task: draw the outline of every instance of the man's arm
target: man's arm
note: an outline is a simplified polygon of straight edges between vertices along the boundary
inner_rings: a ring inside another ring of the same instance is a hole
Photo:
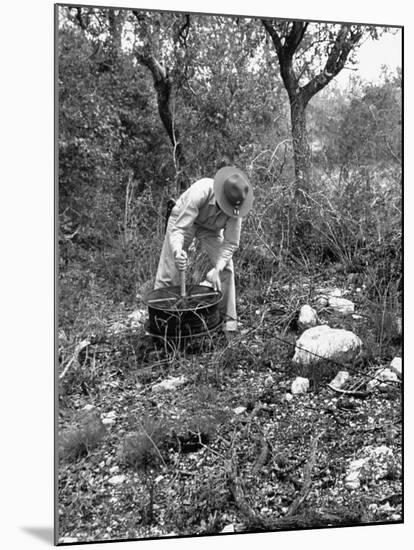
[[[178,254],[182,251],[184,242],[184,237],[187,230],[192,227],[199,213],[199,210],[204,202],[208,199],[208,190],[201,179],[194,184],[179,198],[176,205],[173,210],[172,214],[174,217],[174,209],[178,210],[178,215],[175,220],[174,224],[170,231],[169,236],[170,242],[174,255]]]
[[[238,249],[240,240],[241,226],[242,221],[241,218],[230,218],[228,221],[224,230],[224,238],[219,250],[216,262],[216,268],[219,272],[223,270],[229,261],[233,256],[234,252]]]

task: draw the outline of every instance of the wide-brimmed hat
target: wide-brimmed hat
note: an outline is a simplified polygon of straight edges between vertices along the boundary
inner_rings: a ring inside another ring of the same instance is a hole
[[[242,171],[237,168],[232,166],[220,168],[216,174],[214,180],[214,193],[218,204],[221,210],[230,217],[237,218],[246,216],[253,204],[253,189],[247,177]]]

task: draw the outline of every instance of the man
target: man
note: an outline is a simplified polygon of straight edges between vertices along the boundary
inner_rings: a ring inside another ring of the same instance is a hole
[[[223,328],[230,340],[237,330],[237,322],[234,275],[232,257],[239,245],[242,218],[250,211],[253,201],[253,190],[245,174],[235,167],[224,167],[217,172],[214,178],[203,178],[194,183],[180,196],[171,212],[161,253],[154,288],[156,289],[172,285],[179,285],[179,272],[187,268],[187,254],[189,246],[195,237],[200,240],[203,250],[207,253],[212,267],[207,274],[206,281],[216,290],[222,290],[223,296],[220,306],[224,321]]]

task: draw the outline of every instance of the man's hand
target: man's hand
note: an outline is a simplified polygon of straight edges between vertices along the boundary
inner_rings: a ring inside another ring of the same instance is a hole
[[[221,283],[219,271],[215,268],[213,268],[208,272],[206,276],[206,280],[213,286],[214,290],[219,291],[221,291]]]
[[[174,258],[176,266],[179,271],[186,271],[188,262],[187,253],[183,250],[180,251],[174,254]]]

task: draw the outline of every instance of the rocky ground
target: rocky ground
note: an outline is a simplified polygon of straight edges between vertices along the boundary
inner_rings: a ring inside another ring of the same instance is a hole
[[[239,305],[242,327],[240,336],[229,345],[219,333],[181,349],[166,349],[144,334],[142,322],[145,312],[128,317],[127,310],[102,324],[101,331],[77,341],[68,341],[63,331],[60,335],[59,454],[58,510],[60,542],[78,542],[229,532],[240,532],[393,522],[402,521],[402,446],[401,371],[393,369],[394,376],[381,378],[381,369],[388,367],[395,356],[401,356],[401,339],[396,334],[379,349],[373,318],[361,297],[361,289],[354,288],[333,297],[350,299],[355,306],[354,311],[341,312],[323,299],[321,289],[308,289],[304,295],[297,294],[296,308],[286,306],[281,289],[273,285],[260,300],[241,298]],[[318,323],[354,331],[362,340],[362,352],[347,364],[324,361],[310,367],[292,362],[297,338],[307,328],[300,323],[299,309],[305,302],[317,309]],[[348,379],[332,389],[328,384],[340,370],[349,372]],[[293,382],[300,376],[310,383],[298,391]]]

